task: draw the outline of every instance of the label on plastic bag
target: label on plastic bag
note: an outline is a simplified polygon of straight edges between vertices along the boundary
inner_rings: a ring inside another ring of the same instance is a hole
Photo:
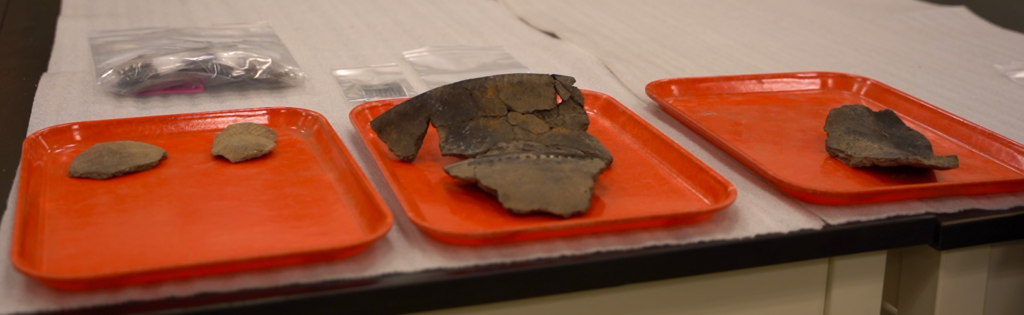
[[[413,89],[400,68],[397,64],[384,64],[360,68],[340,69],[331,71],[342,88],[344,95],[349,102],[362,102],[382,99],[406,97],[410,96],[414,93]]]

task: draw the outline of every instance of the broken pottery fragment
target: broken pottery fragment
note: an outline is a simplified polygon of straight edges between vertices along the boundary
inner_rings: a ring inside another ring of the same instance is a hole
[[[515,213],[547,212],[565,218],[588,210],[596,177],[612,163],[612,156],[599,140],[586,132],[589,122],[582,93],[574,85],[575,79],[568,76],[540,74],[506,74],[461,81],[434,89],[401,103],[374,119],[370,126],[394,154],[404,161],[413,161],[422,145],[429,123],[437,129],[441,155],[471,158],[445,167],[445,171],[451,176],[472,182],[496,196],[505,208]]]
[[[276,145],[277,133],[272,129],[258,123],[245,123],[239,123],[230,125],[217,135],[214,140],[212,150],[212,154],[216,156],[221,156],[227,159],[232,163],[242,162],[260,157],[272,151]]]
[[[930,142],[923,134],[909,127],[890,108],[876,112],[863,105],[844,105],[830,111],[824,128],[827,133],[826,150],[833,157],[852,167],[858,168],[874,166],[909,166],[941,170],[953,169],[959,166],[957,155],[943,156],[935,156]]]
[[[76,156],[73,160],[68,170],[69,176],[73,177],[97,179],[107,179],[150,169],[156,166],[159,162],[167,157],[167,152],[161,147],[141,142],[131,141],[114,141],[110,142],[97,143]]]
[[[505,208],[516,214],[527,214],[533,212],[545,212],[565,218],[585,212],[589,208],[596,177],[608,166],[603,159],[588,156],[579,150],[555,148],[534,142],[499,143],[498,148],[477,157],[448,165],[444,169],[450,176],[477,183],[478,186],[495,195]]]

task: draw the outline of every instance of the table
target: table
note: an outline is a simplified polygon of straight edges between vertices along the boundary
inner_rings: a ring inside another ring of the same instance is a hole
[[[126,304],[71,311],[66,313],[131,313],[174,309],[202,313],[321,313],[347,311],[364,314],[381,314],[411,312],[517,299],[763,266],[927,244],[938,250],[948,250],[1024,238],[1024,207],[1001,211],[969,211],[945,215],[922,215],[831,226],[819,230],[760,236],[745,240],[723,241],[543,260],[508,265],[381,276],[370,279],[310,284]],[[47,66],[60,4],[56,1],[2,0],[0,4],[0,66],[0,99],[5,100],[0,112],[0,191],[10,188],[20,156],[20,148],[32,106],[36,82]]]

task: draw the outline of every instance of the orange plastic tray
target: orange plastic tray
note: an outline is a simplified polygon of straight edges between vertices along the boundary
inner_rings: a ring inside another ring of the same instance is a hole
[[[1024,146],[875,80],[855,75],[825,72],[808,72],[711,77],[666,79],[652,82],[646,86],[646,92],[664,110],[790,195],[807,202],[840,205],[932,197],[1006,192],[1024,189]],[[960,168],[944,171],[919,170],[908,168],[882,168],[854,169],[829,156],[825,150],[826,133],[823,128],[829,110],[844,104],[862,104],[874,110],[892,109],[911,127],[921,132],[930,140],[936,155],[959,155]]]
[[[590,210],[577,218],[562,219],[546,215],[514,215],[503,209],[496,199],[473,184],[464,183],[447,175],[442,168],[460,159],[440,156],[436,131],[430,127],[418,156],[413,163],[399,161],[370,127],[370,120],[404,100],[399,99],[376,101],[363,104],[351,111],[350,118],[364,140],[411,220],[429,235],[446,242],[462,245],[482,245],[610,231],[680,224],[704,220],[733,202],[736,196],[736,187],[611,97],[600,93],[584,90],[585,106],[591,120],[589,132],[600,140],[614,156],[614,162],[597,180]]]
[[[360,252],[389,230],[393,220],[389,211],[325,118],[314,111],[292,108],[264,108],[70,123],[47,128],[28,136],[24,143],[11,256],[13,264],[25,274],[58,289],[86,289],[341,258]],[[160,146],[168,151],[168,158],[151,170],[106,180],[69,178],[67,168],[76,155],[97,142],[134,139]],[[277,148],[266,156],[235,165],[210,154],[213,137],[230,123],[253,122],[268,125],[278,133]]]

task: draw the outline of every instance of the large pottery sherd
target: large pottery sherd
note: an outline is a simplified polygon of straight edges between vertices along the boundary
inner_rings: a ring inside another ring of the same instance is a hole
[[[909,166],[941,170],[953,169],[959,166],[957,155],[943,156],[935,156],[930,141],[921,133],[909,127],[891,110],[887,109],[875,112],[863,105],[844,105],[830,111],[824,128],[827,133],[826,148],[829,155],[852,167],[859,168],[874,166]]]

